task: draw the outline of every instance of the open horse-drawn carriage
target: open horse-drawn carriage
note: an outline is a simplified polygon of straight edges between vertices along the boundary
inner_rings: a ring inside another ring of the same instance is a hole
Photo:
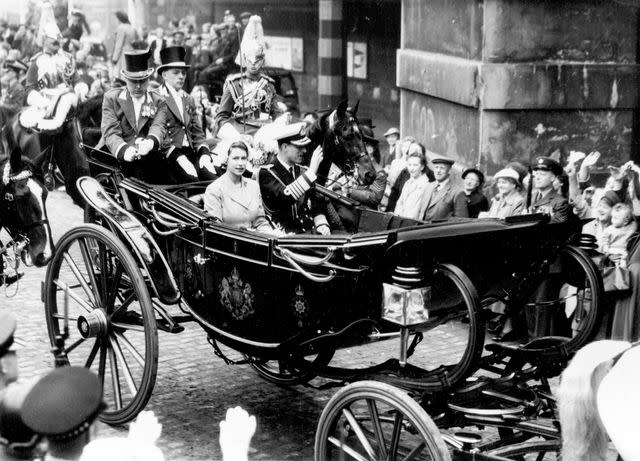
[[[442,428],[456,456],[506,456],[533,437],[538,454],[558,449],[559,428],[553,423],[554,407],[546,379],[557,374],[569,356],[592,337],[597,327],[603,284],[587,253],[575,246],[581,223],[550,224],[545,216],[532,215],[509,221],[471,219],[424,223],[350,204],[352,234],[273,236],[231,227],[209,217],[198,202],[206,184],[159,186],[123,177],[113,159],[87,147],[93,176],[79,179],[77,187],[87,202],[87,224],[74,228],[61,238],[47,272],[43,293],[48,329],[58,363],[75,363],[96,369],[102,381],[108,406],[100,418],[113,425],[130,421],[144,408],[152,393],[158,365],[158,330],[179,334],[184,322],[197,322],[204,330],[216,353],[229,362],[219,343],[243,354],[244,362],[272,383],[295,384],[320,376],[351,385],[339,391],[322,414],[316,440],[316,459],[352,457],[358,459],[445,459],[450,454],[435,426]],[[524,309],[561,318],[566,327],[567,336],[538,338],[525,345],[488,345],[485,353],[484,309],[499,300],[514,314]],[[331,364],[336,350],[375,341],[387,341],[380,363],[356,368]],[[336,162],[349,151],[349,130],[338,126],[324,138],[326,151],[332,145],[341,151],[328,156]],[[489,443],[475,439],[473,435],[448,430],[467,426],[500,427]],[[498,378],[470,378],[480,367]],[[441,352],[435,362],[431,356],[434,347],[434,337]]]

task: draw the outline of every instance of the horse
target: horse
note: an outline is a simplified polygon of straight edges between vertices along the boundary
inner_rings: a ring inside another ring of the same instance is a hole
[[[76,180],[82,176],[89,175],[89,166],[88,161],[80,146],[80,135],[73,108],[66,114],[60,126],[54,131],[42,131],[38,133],[34,130],[23,126],[20,120],[20,113],[5,107],[0,110],[0,126],[9,126],[22,153],[38,169],[46,174],[50,165],[56,164],[64,177],[66,190],[75,203],[80,206],[84,206],[84,201],[76,186]],[[69,108],[61,107],[63,112]]]
[[[314,146],[321,145],[323,149],[324,157],[318,171],[317,185],[331,187],[329,174],[332,163],[348,178],[353,178],[358,167],[358,174],[362,176],[366,184],[372,182],[376,175],[374,164],[365,148],[357,117],[356,118],[359,102],[352,108],[348,108],[348,101],[343,99],[335,109],[321,114],[317,121],[309,126],[306,133],[312,143],[304,160],[307,165]],[[341,197],[337,199],[327,193],[327,215],[331,228],[351,232],[355,231],[356,211],[355,206]],[[319,187],[320,192],[326,189]]]
[[[640,461],[640,445],[637,440],[640,407],[640,343],[632,344],[625,341],[602,340],[588,344],[578,351],[562,375],[558,395],[558,407],[563,439],[562,456],[563,461],[601,461],[607,459],[608,436],[612,441],[622,459],[626,461]]]
[[[2,138],[4,150],[8,155],[0,156],[0,229],[4,228],[10,235],[19,251],[22,261],[27,265],[35,265],[39,267],[46,265],[52,256],[54,247],[45,204],[48,192],[43,185],[43,179],[38,170],[28,159],[22,157],[21,152],[11,125],[5,125],[2,129]],[[2,270],[2,255],[0,251],[0,273]],[[0,107],[0,118],[4,110]]]

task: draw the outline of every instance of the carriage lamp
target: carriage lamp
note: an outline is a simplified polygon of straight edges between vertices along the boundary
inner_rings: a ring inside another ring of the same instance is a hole
[[[429,313],[428,309],[431,299],[431,287],[424,287],[422,273],[421,269],[417,267],[405,267],[397,266],[391,278],[394,283],[383,283],[383,295],[382,318],[393,323],[403,326],[408,326],[415,325],[426,322],[429,318]]]

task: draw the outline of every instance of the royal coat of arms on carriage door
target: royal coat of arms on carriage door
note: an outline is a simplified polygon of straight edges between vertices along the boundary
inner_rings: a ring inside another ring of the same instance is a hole
[[[255,297],[251,285],[241,279],[238,269],[234,267],[229,277],[223,277],[220,283],[219,290],[221,304],[231,315],[236,320],[241,320],[246,318],[254,313],[254,301]]]

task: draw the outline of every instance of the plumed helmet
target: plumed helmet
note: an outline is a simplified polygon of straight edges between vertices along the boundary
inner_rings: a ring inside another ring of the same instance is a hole
[[[264,34],[261,17],[257,15],[251,16],[244,32],[240,46],[240,52],[245,57],[250,59],[265,55],[264,54],[266,49],[266,43],[264,38]],[[240,55],[236,59],[236,63],[240,66]]]

